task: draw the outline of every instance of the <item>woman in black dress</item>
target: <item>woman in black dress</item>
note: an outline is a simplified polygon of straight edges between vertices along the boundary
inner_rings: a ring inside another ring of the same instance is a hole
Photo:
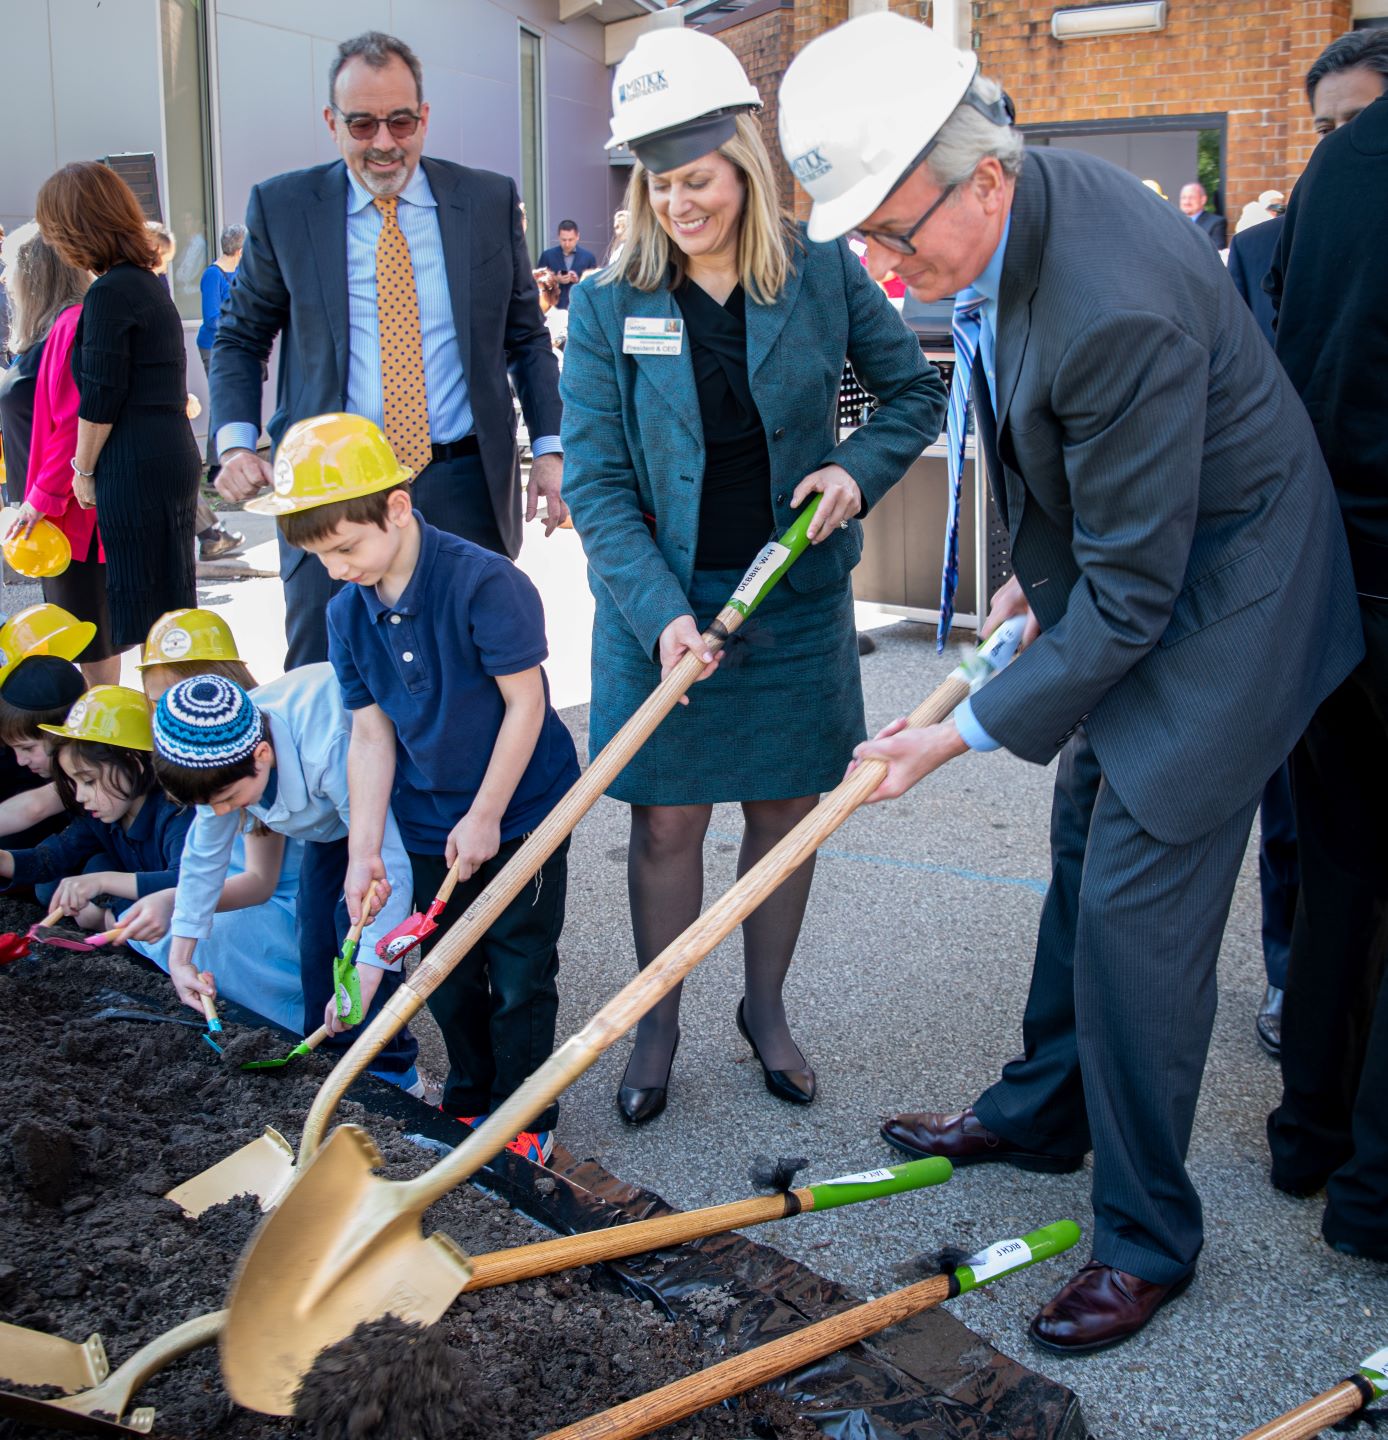
[[[141,643],[156,619],[170,609],[196,606],[193,527],[201,460],[186,412],[186,365],[182,325],[170,295],[153,272],[158,253],[134,194],[114,171],[92,161],[67,165],[46,181],[37,196],[37,219],[46,238],[68,263],[97,273],[87,293],[73,351],[73,368],[81,399],[73,491],[82,505],[95,506],[105,550],[112,639],[117,649]]]

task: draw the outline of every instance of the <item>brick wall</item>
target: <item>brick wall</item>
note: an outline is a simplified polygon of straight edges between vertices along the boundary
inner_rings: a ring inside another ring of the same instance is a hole
[[[1225,214],[1235,223],[1245,203],[1270,186],[1289,193],[1315,143],[1303,86],[1305,72],[1325,45],[1351,28],[1351,0],[1174,0],[1163,32],[1099,40],[1054,41],[1050,33],[1051,14],[1063,0],[976,0],[976,41],[982,69],[998,78],[1015,98],[1023,123],[1051,123],[1192,114],[1225,115],[1226,137],[1223,164]],[[777,167],[783,196],[801,218],[808,214],[809,200],[785,171],[776,140],[776,86],[791,58],[817,35],[848,18],[848,0],[786,0],[781,9],[761,10],[754,17],[715,31],[743,62],[766,102],[762,127]],[[888,0],[891,9],[914,19],[930,17],[930,0]]]
[[[979,0],[976,26],[980,64],[1013,94],[1023,123],[1085,121],[1186,114],[1224,114],[1228,126],[1223,166],[1226,213],[1235,221],[1245,203],[1270,186],[1289,192],[1314,143],[1303,85],[1304,73],[1327,42],[1350,29],[1350,0],[1299,0],[1271,6],[1264,0],[1183,0],[1170,6],[1164,31],[1105,39],[1054,41],[1049,31],[1054,4],[1020,0]]]
[[[782,207],[793,208],[795,185],[781,154],[777,128],[777,94],[780,81],[792,57],[793,12],[789,5],[766,10],[736,24],[714,29],[715,36],[734,52],[762,97],[763,107],[760,117],[763,135],[776,171],[778,193]],[[748,8],[761,10],[760,5]]]

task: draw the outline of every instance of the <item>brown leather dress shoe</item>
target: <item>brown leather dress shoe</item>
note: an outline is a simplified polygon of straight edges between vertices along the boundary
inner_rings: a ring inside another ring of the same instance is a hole
[[[1033,1319],[1028,1331],[1033,1341],[1043,1348],[1062,1354],[1085,1354],[1119,1344],[1139,1332],[1163,1305],[1182,1294],[1194,1278],[1194,1269],[1171,1285],[1156,1284],[1093,1260],[1067,1282]]]
[[[1083,1156],[1058,1155],[1030,1152],[1002,1138],[983,1125],[971,1107],[952,1115],[936,1112],[907,1113],[890,1118],[882,1124],[880,1133],[894,1147],[914,1157],[945,1156],[956,1166],[990,1162],[1005,1162],[1023,1170],[1047,1173],[1070,1173],[1082,1168]]]

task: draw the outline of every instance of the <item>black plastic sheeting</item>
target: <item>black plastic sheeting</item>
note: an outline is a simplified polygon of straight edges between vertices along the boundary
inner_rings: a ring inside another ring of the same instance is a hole
[[[934,1309],[773,1382],[831,1440],[1087,1440],[1089,1434],[1073,1392],[1004,1356],[947,1311]],[[710,1351],[710,1362],[754,1347],[859,1303],[860,1297],[766,1245],[730,1233],[596,1267],[614,1286],[693,1326]],[[654,1192],[624,1182],[593,1160],[577,1159],[557,1143],[549,1165],[541,1169],[505,1151],[480,1172],[475,1181],[556,1234],[576,1234],[664,1214],[675,1210]],[[457,1121],[382,1081],[364,1074],[347,1093],[369,1111],[401,1120],[422,1147],[442,1151],[457,1143]],[[222,1001],[222,1014],[237,1024],[272,1026],[250,1010]]]
[[[947,1311],[935,1309],[774,1382],[828,1438],[844,1440],[1086,1440],[1088,1432],[1073,1392],[1007,1358]],[[599,1267],[623,1290],[694,1326],[710,1350],[710,1361],[754,1347],[859,1303],[860,1297],[770,1247],[729,1233]],[[574,1234],[673,1212],[656,1193],[625,1183],[594,1160],[579,1160],[557,1144],[548,1167],[538,1168],[504,1151],[476,1179],[533,1220],[561,1234]],[[350,1092],[367,1108],[386,1112],[408,1124],[420,1140],[444,1150],[457,1141],[456,1122],[377,1080]]]

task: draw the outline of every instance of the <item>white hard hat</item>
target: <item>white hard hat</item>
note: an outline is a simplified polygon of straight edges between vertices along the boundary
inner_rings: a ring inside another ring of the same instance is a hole
[[[680,167],[725,143],[734,133],[737,113],[761,107],[760,96],[731,50],[711,36],[694,30],[664,28],[645,32],[615,70],[612,92],[612,135],[606,149],[627,143],[647,169],[659,174]]]
[[[813,242],[835,238],[865,221],[921,158],[968,90],[979,68],[974,52],[955,48],[928,27],[889,11],[877,11],[846,22],[812,41],[795,59],[782,80],[779,95],[779,138],[789,169],[814,201],[806,232]]]

